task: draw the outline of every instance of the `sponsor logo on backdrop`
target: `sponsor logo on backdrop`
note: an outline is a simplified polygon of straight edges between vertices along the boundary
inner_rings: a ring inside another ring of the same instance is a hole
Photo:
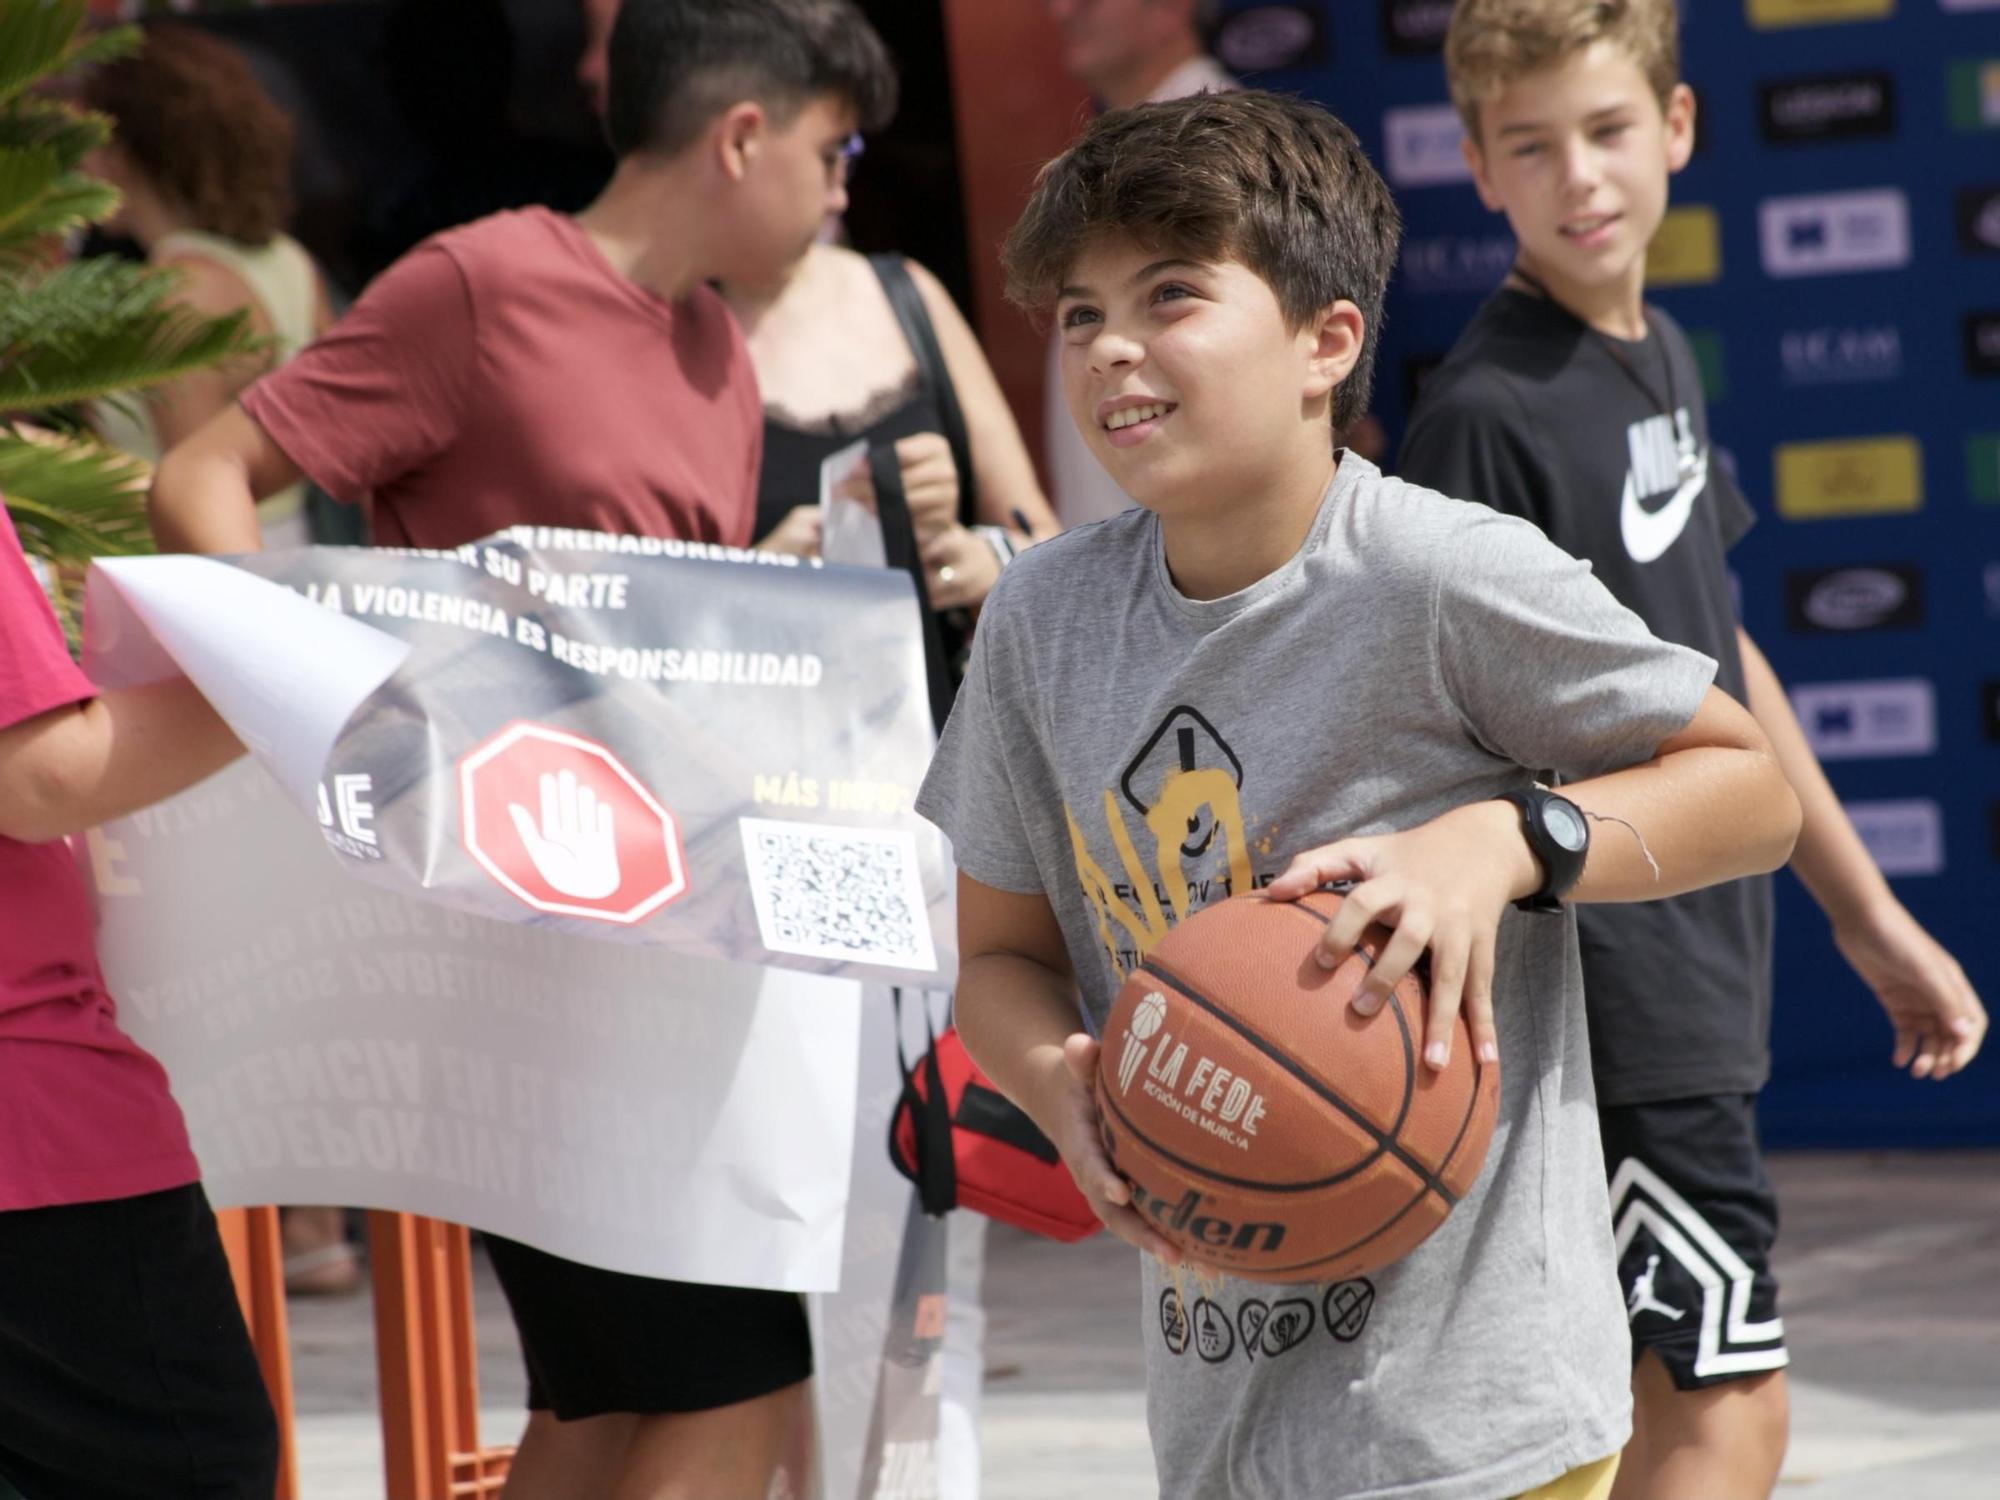
[[[1988,679],[1981,683],[1982,724],[1986,738],[1993,742],[2000,742],[2000,680]]]
[[[1916,438],[1906,435],[1890,435],[1871,439],[1782,444],[1774,455],[1776,501],[1780,514],[1790,519],[1912,512],[1923,507],[1921,448]]]
[[[1669,209],[1647,250],[1646,283],[1650,288],[1702,284],[1715,281],[1721,276],[1721,249],[1719,223],[1714,209],[1706,205],[1690,205]]]
[[[1935,692],[1928,679],[1908,678],[1793,685],[1790,692],[1793,709],[1815,753],[1823,760],[1929,755],[1936,750]]]
[[[1388,181],[1397,186],[1414,187],[1470,182],[1470,172],[1461,150],[1463,128],[1456,112],[1449,103],[1391,108],[1383,116]]]
[[[1788,571],[1785,577],[1787,618],[1794,629],[1811,633],[1846,633],[1883,629],[1906,629],[1922,625],[1925,615],[1922,574],[1916,567],[1902,563],[1872,566]]]
[[[1263,5],[1231,13],[1219,28],[1214,45],[1215,54],[1230,68],[1242,74],[1324,63],[1327,53],[1324,19],[1316,9],[1297,5]]]
[[[1956,194],[1956,227],[1960,248],[1970,253],[1989,255],[2000,254],[2000,186],[1987,185],[1961,187]]]
[[[1963,344],[1967,372],[1977,376],[2000,375],[2000,311],[1984,310],[1967,313],[1963,320]]]
[[[1855,73],[1819,75],[1767,82],[1759,85],[1760,119],[1763,138],[1776,144],[1892,135],[1895,127],[1895,96],[1893,76],[1884,70]]]
[[[1943,10],[1967,12],[1979,10],[2000,9],[2000,0],[1938,0]]]
[[[1795,277],[1893,269],[1907,264],[1911,255],[1907,197],[1900,189],[1882,188],[1830,194],[1766,198],[1759,207],[1760,247],[1765,274],[1775,277]]]
[[[2000,504],[2000,433],[1969,436],[1966,442],[1967,489],[1972,500],[1984,504]]]
[[[1924,876],[1941,874],[1946,866],[1942,812],[1937,802],[1925,799],[1848,802],[1843,807],[1876,864],[1887,876]]]
[[[1946,92],[1948,111],[1953,126],[1961,132],[2000,128],[2000,57],[1955,59],[1946,66]]]
[[[1895,8],[1895,0],[1747,0],[1746,9],[1750,24],[1757,29],[1772,29],[1884,18],[1892,14]]]
[[[1402,253],[1402,273],[1406,289],[1417,296],[1462,293],[1483,294],[1492,291],[1506,275],[1516,256],[1518,246],[1511,236],[1498,234],[1481,236],[1444,235],[1405,241]]]
[[[1904,371],[1900,328],[1892,324],[1825,326],[1785,331],[1779,340],[1782,377],[1787,385],[1804,386],[1882,381],[1900,378]]]
[[[1436,53],[1442,49],[1453,8],[1453,0],[1382,0],[1381,12],[1384,47],[1390,52],[1404,55]]]

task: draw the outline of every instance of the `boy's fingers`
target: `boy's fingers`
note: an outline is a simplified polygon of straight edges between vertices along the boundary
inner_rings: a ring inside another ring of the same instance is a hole
[[[1394,988],[1413,968],[1429,944],[1433,934],[1433,921],[1427,911],[1403,911],[1389,940],[1374,958],[1353,1003],[1356,1010],[1365,1015],[1372,1015],[1381,1008]]]
[[[1448,1064],[1457,1016],[1460,1011],[1469,959],[1469,945],[1464,933],[1454,929],[1434,938],[1431,944],[1431,985],[1425,1026],[1424,1055],[1428,1066],[1440,1071]]]
[[[1101,1044],[1085,1033],[1075,1033],[1066,1039],[1063,1048],[1064,1062],[1073,1079],[1085,1087],[1087,1092],[1093,1089]]]
[[[1130,1208],[1113,1208],[1107,1212],[1100,1210],[1099,1216],[1114,1235],[1138,1248],[1156,1256],[1170,1264],[1179,1264],[1183,1258],[1182,1252],[1165,1240],[1140,1215]]]
[[[1325,925],[1316,952],[1317,961],[1326,969],[1335,968],[1359,946],[1362,936],[1381,919],[1381,913],[1394,909],[1399,899],[1399,888],[1390,880],[1375,880],[1356,886],[1345,895],[1339,908]]]
[[[1498,1063],[1499,1053],[1492,998],[1495,961],[1496,931],[1486,930],[1475,935],[1472,944],[1463,1004],[1475,1057],[1482,1063]]]
[[[1358,850],[1345,841],[1305,852],[1294,857],[1283,873],[1265,889],[1268,899],[1295,900],[1324,885],[1340,880],[1359,878],[1363,873]]]

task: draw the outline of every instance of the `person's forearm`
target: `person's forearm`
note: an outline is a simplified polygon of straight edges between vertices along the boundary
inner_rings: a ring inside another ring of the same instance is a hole
[[[1750,711],[1771,743],[1781,769],[1803,809],[1801,829],[1790,865],[1833,924],[1840,926],[1861,919],[1870,907],[1893,898],[1889,887],[1852,824],[1812,750],[1783,687],[1769,663],[1745,631],[1738,631]]]
[[[1010,954],[983,954],[962,961],[954,1003],[954,1021],[971,1057],[1002,1092],[1028,1114],[1046,1134],[1055,1135],[1052,1107],[1063,1086],[1063,1046],[1066,1039],[1081,1030],[1072,981],[1032,959]]]
[[[1578,902],[1623,902],[1655,899],[1778,868],[1789,857],[1798,828],[1798,805],[1771,754],[1761,750],[1706,746],[1670,751],[1649,762],[1559,789],[1591,818],[1591,847],[1583,876],[1571,897]]]
[[[162,800],[209,776],[243,753],[240,743],[186,678],[108,692],[82,705],[54,711],[0,735],[0,835],[26,842],[43,842],[72,834]]]
[[[256,497],[245,467],[233,455],[202,446],[197,442],[172,449],[162,460],[155,473],[148,500],[148,514],[157,547],[163,552],[222,554],[254,552],[261,549],[261,536],[255,512]]]

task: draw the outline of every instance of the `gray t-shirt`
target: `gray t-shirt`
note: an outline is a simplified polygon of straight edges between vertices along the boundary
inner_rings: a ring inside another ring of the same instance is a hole
[[[1551,772],[1572,780],[1642,761],[1693,716],[1714,674],[1711,659],[1658,641],[1579,564],[1523,522],[1403,484],[1348,453],[1300,553],[1249,589],[1212,602],[1186,599],[1169,579],[1156,518],[1137,510],[1040,544],[1008,569],[983,610],[971,667],[917,807],[951,837],[963,873],[1000,890],[1046,894],[1061,923],[1092,1027],[1100,1026],[1124,975],[1182,912],[1271,881],[1297,852],[1344,836],[1404,829]],[[1164,1497],[1197,1500],[1497,1500],[1618,1451],[1629,1431],[1627,1322],[1615,1276],[1572,918],[1509,913],[1500,928],[1495,1003],[1503,1066],[1498,1120],[1483,1175],[1433,1238],[1394,1266],[1336,1286],[1281,1287],[1172,1274],[1145,1258],[1142,1324],[1148,1363],[1149,1421]]]

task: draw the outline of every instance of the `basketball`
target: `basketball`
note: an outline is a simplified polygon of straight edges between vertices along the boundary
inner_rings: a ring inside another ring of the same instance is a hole
[[[1375,1017],[1358,1016],[1349,1004],[1389,933],[1371,927],[1359,951],[1328,972],[1312,956],[1322,929],[1343,898],[1318,891],[1295,903],[1237,896],[1185,919],[1155,947],[1120,989],[1105,1025],[1096,1088],[1103,1140],[1112,1164],[1131,1186],[1136,1210],[1195,1264],[1266,1283],[1337,1281],[1370,1272],[1405,1255],[1433,1232],[1478,1177],[1497,1112],[1498,1068],[1476,1062],[1465,1020],[1457,1019],[1449,1067],[1437,1072],[1421,1062],[1426,991],[1415,973],[1404,978]]]

